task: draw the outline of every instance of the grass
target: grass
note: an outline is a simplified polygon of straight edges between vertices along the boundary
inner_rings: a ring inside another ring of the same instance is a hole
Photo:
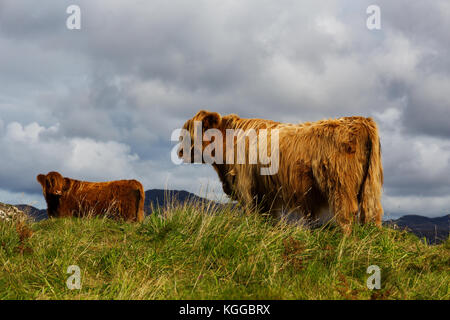
[[[81,219],[71,218],[46,220],[36,223],[17,221],[0,221],[0,299],[446,299],[450,299],[450,240],[435,246],[427,245],[410,233],[386,228],[378,229],[372,226],[356,226],[351,236],[345,239],[339,229],[333,227],[311,230],[272,221],[256,213],[243,213],[237,208],[208,208],[203,206],[185,205],[167,209],[149,217],[140,225],[96,218]],[[381,290],[369,290],[366,285],[367,269],[371,265],[378,265],[381,270]],[[80,266],[82,289],[70,290],[66,287],[67,269],[71,265]]]

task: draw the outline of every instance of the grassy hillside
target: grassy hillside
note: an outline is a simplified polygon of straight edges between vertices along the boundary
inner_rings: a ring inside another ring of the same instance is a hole
[[[390,299],[450,299],[450,240],[438,246],[429,246],[419,241],[414,235],[386,228],[380,230],[370,226],[356,227],[351,237],[345,239],[337,228],[316,229],[312,231],[285,224],[276,223],[256,214],[245,214],[234,208],[209,209],[186,206],[170,209],[147,218],[143,224],[131,224],[102,219],[54,219],[33,223],[0,221],[0,299]],[[369,265],[378,265],[381,269],[381,290],[369,291],[366,286],[366,270]],[[68,265],[78,265],[81,270],[82,289],[70,291],[66,286]]]

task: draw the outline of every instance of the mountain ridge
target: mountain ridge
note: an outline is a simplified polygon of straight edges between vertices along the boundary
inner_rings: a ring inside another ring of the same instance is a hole
[[[417,215],[405,215],[395,220],[391,219],[383,222],[384,225],[394,227],[394,228],[405,229],[413,233],[420,238],[426,238],[428,243],[439,243],[446,240],[449,236],[450,228],[450,214],[439,217],[431,218],[423,216]]]

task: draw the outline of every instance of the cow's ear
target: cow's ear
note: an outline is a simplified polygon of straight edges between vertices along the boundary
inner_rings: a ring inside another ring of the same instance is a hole
[[[43,186],[45,185],[45,182],[46,176],[42,174],[39,174],[37,177],[37,181]]]
[[[202,121],[202,125],[205,130],[211,129],[214,128],[219,128],[219,127],[221,123],[221,116],[219,113],[215,112],[208,112],[203,116]]]

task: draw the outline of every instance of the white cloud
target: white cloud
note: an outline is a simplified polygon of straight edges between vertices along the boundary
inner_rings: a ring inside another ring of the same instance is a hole
[[[46,173],[50,171],[61,171],[64,175],[69,176],[102,180],[110,180],[137,176],[133,168],[134,163],[139,160],[138,156],[130,153],[130,148],[123,144],[111,141],[104,142],[86,138],[69,138],[59,135],[59,126],[55,125],[47,128],[35,122],[24,126],[17,122],[12,122],[6,126],[5,134],[0,135],[0,147],[2,154],[0,161],[1,172],[0,188],[14,190],[23,190],[27,192],[39,189],[34,177],[39,173]]]
[[[38,123],[34,122],[24,127],[20,123],[16,122],[13,122],[7,125],[5,139],[9,139],[13,143],[17,142],[26,143],[30,144],[38,142],[39,135],[46,132],[51,134],[58,132],[58,124],[47,129],[39,125]]]
[[[75,138],[69,141],[70,152],[62,165],[68,172],[77,172],[92,177],[96,176],[101,177],[106,177],[110,180],[116,179],[121,177],[134,176],[133,163],[140,159],[136,154],[130,154],[130,147],[113,141],[105,142],[98,142],[91,139],[85,139]]]

